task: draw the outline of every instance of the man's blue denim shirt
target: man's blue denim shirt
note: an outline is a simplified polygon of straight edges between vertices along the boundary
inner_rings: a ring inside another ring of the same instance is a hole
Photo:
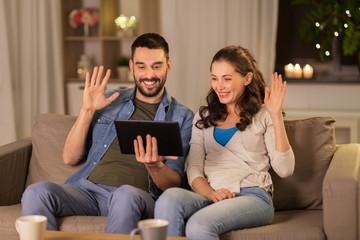
[[[108,106],[96,112],[91,123],[86,142],[86,150],[83,159],[87,159],[83,167],[69,178],[65,183],[71,185],[78,185],[82,179],[87,179],[92,170],[98,163],[114,139],[117,135],[114,123],[114,120],[128,120],[134,111],[134,107],[133,100],[135,96],[136,87],[129,89],[122,89],[109,91],[105,94],[109,96],[116,91],[120,93],[119,97]],[[166,89],[165,90],[154,120],[159,121],[175,121],[179,123],[184,151],[184,157],[180,157],[176,160],[167,159],[163,161],[165,165],[177,172],[180,176],[182,181],[181,186],[186,186],[187,182],[186,175],[184,171],[184,165],[185,159],[189,151],[189,143],[191,135],[193,116],[193,112],[185,106],[180,103],[175,99],[167,95]],[[149,191],[152,197],[156,199],[162,192],[154,183],[150,175],[149,176]]]

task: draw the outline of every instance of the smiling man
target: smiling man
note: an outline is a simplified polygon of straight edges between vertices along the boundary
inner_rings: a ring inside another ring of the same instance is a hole
[[[57,230],[56,217],[77,215],[100,216],[107,216],[106,232],[129,234],[132,229],[136,227],[139,220],[147,218],[153,218],[155,201],[164,190],[173,187],[180,187],[186,185],[186,178],[184,172],[184,159],[189,151],[193,114],[189,109],[168,95],[164,86],[171,67],[168,45],[164,38],[157,34],[149,33],[139,36],[132,45],[132,57],[129,63],[130,68],[133,74],[136,86],[131,89],[104,92],[110,76],[110,70],[103,76],[104,67],[95,67],[92,76],[87,72],[82,106],[77,119],[70,131],[65,141],[63,155],[64,164],[75,165],[86,159],[84,166],[67,180],[65,184],[58,184],[46,182],[37,183],[29,186],[22,197],[22,215],[45,215],[48,219],[47,230]],[[116,135],[114,120],[128,120],[138,120],[176,121],[179,123],[185,155],[176,159],[159,156],[155,151],[148,151],[138,156],[121,154]]]
[[[159,102],[165,88],[164,87],[166,80],[167,75],[170,70],[171,66],[171,61],[166,53],[161,49],[151,49],[144,47],[139,47],[133,50],[135,53],[130,61],[130,67],[134,76],[135,81],[137,88],[136,96],[141,100],[145,101],[151,99],[152,102]],[[159,60],[154,62],[154,57]]]

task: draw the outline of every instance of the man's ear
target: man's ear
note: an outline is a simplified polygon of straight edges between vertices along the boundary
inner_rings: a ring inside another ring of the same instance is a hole
[[[253,77],[253,73],[252,72],[248,72],[245,77],[245,81],[244,85],[246,86],[250,84],[252,81]]]
[[[168,72],[170,72],[172,63],[171,59],[169,58],[167,62]]]
[[[134,65],[132,59],[130,59],[129,62],[129,67],[133,75],[134,75],[133,68]]]

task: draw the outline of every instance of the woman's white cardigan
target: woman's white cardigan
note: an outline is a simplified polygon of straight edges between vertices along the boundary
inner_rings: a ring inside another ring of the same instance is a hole
[[[275,172],[281,177],[291,176],[294,170],[295,160],[293,152],[291,148],[286,152],[277,152],[275,149],[275,139],[273,125],[269,114],[263,106],[259,112],[253,117],[252,124],[248,125],[247,129],[242,132],[238,130],[224,147],[215,141],[213,133],[215,127],[210,127],[206,129],[198,129],[195,125],[196,121],[200,118],[198,112],[193,120],[192,137],[190,143],[190,151],[186,161],[186,170],[188,177],[189,185],[196,177],[204,177],[213,189],[225,188],[236,193],[240,192],[241,187],[259,186],[267,191],[272,191],[272,182],[271,177],[268,171],[271,165]]]

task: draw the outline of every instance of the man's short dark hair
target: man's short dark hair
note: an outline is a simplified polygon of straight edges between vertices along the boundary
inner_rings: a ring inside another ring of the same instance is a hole
[[[156,33],[145,33],[136,38],[132,45],[131,50],[131,59],[133,60],[134,55],[136,48],[141,47],[149,48],[150,49],[163,49],[167,60],[169,59],[169,49],[168,44],[164,38],[160,35]]]

